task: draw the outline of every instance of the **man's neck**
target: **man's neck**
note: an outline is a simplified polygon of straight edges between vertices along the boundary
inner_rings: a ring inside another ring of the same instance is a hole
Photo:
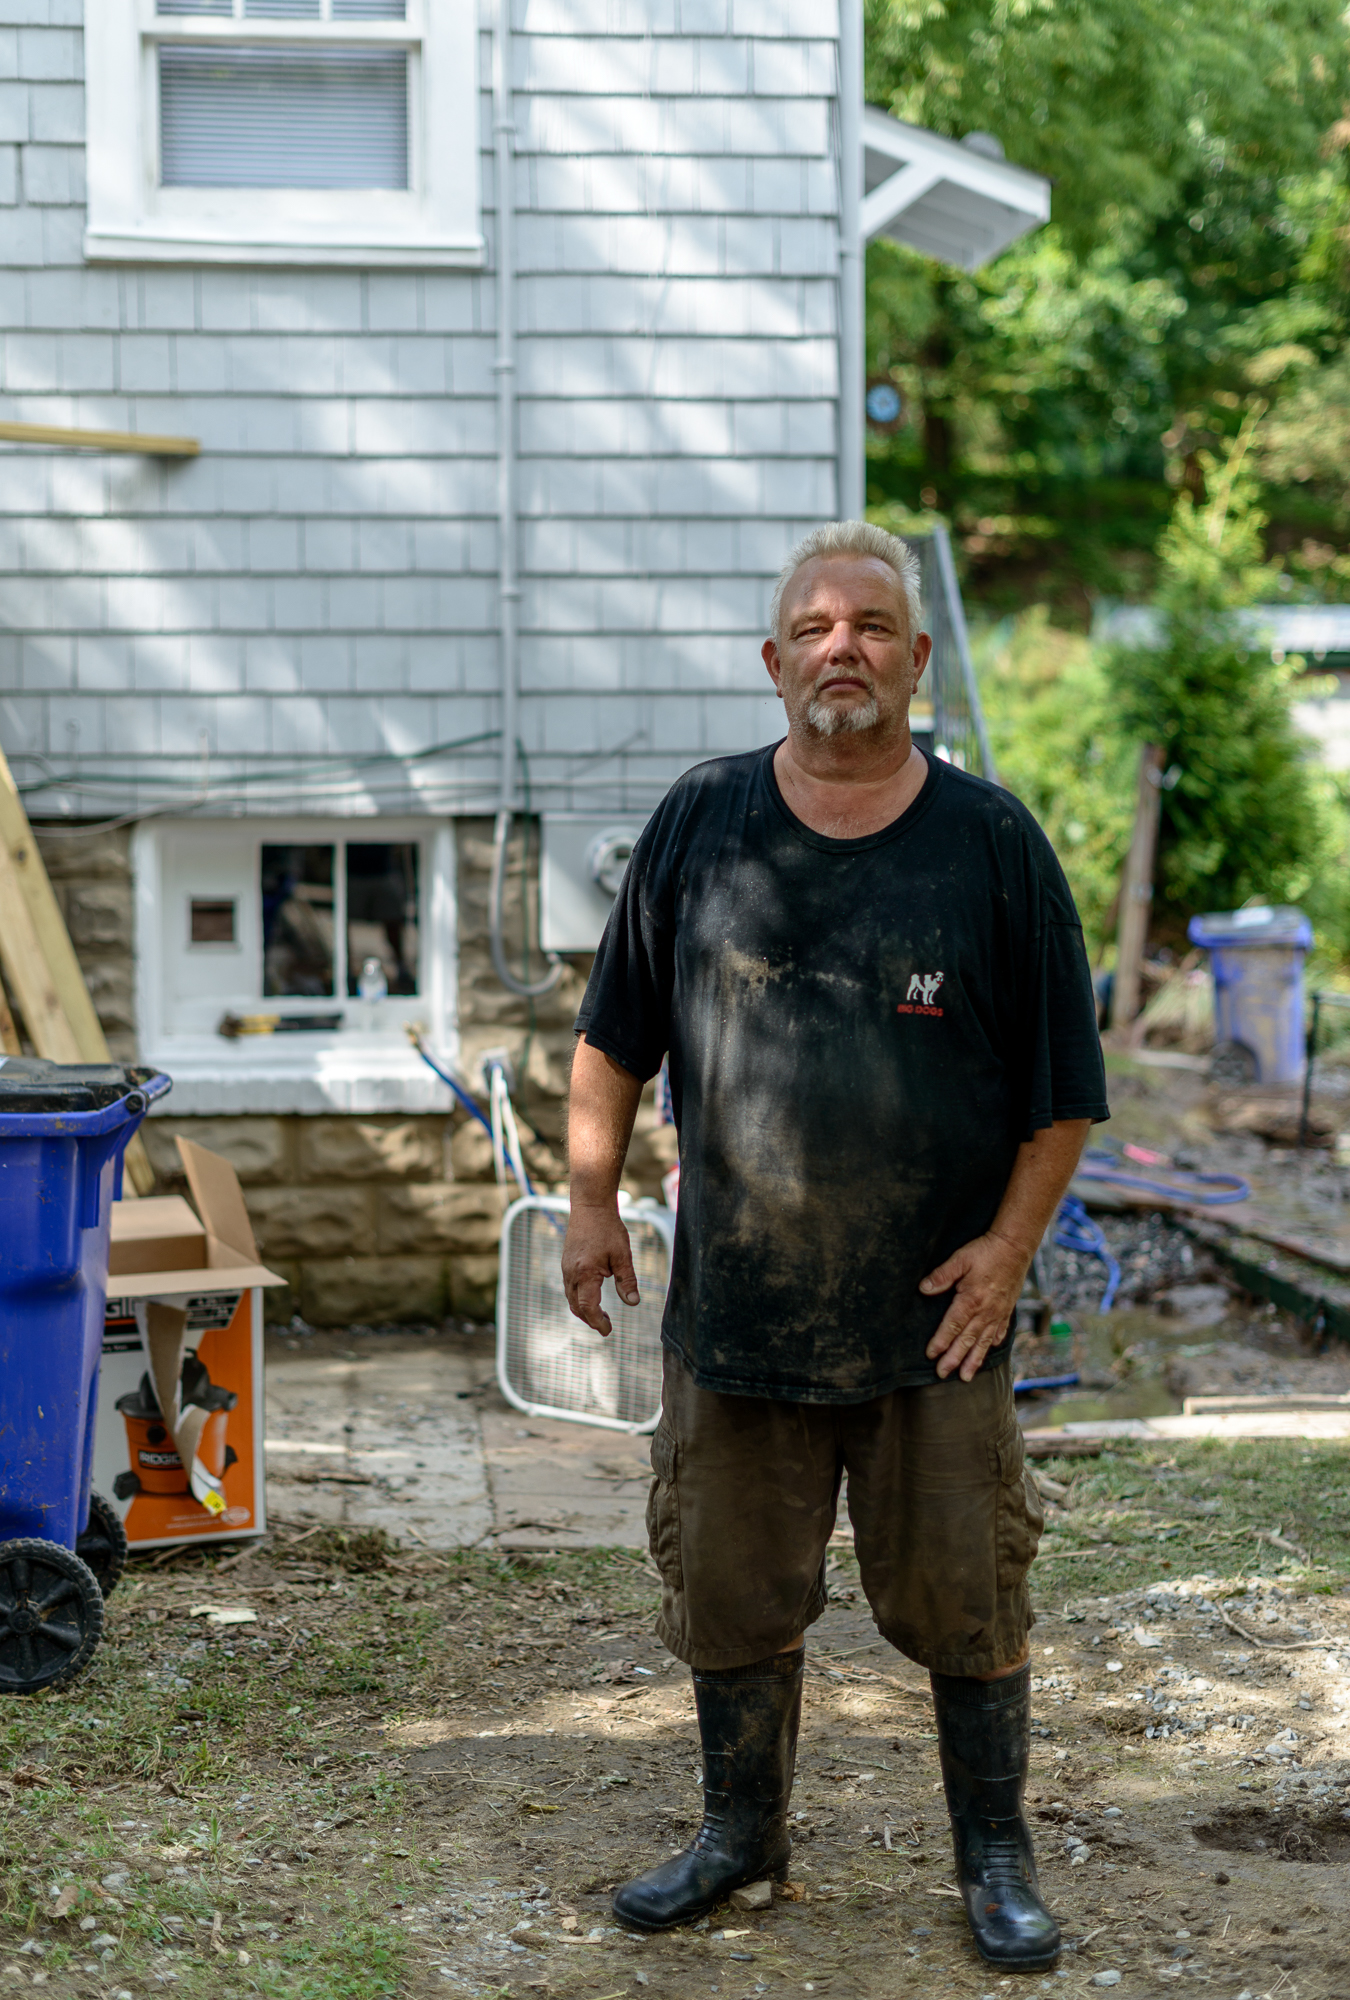
[[[900,731],[880,742],[869,741],[870,732],[825,738],[792,730],[775,752],[774,769],[779,788],[791,812],[814,831],[830,838],[860,838],[880,831],[900,817],[919,795],[927,773],[927,759],[914,747],[907,722]]]

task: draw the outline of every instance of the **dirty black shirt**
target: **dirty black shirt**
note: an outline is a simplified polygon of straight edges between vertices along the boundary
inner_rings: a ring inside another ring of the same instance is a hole
[[[662,1335],[703,1387],[727,1393],[848,1404],[937,1379],[924,1350],[951,1298],[920,1295],[920,1278],[993,1222],[1021,1142],[1054,1121],[1108,1116],[1091,978],[1072,897],[1049,842],[1029,812],[1006,791],[933,759],[918,797],[895,823],[866,838],[828,839],[797,820],[778,791],[771,748],[697,766],[673,786],[640,837],[601,942],[576,1029],[636,1077],[650,1079],[667,1053],[681,1167],[677,1231]]]

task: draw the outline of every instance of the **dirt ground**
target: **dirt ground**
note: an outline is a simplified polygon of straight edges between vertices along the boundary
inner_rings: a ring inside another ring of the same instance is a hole
[[[498,1551],[488,1544],[434,1555],[414,1537],[302,1518],[316,1489],[303,1486],[263,1546],[236,1556],[176,1552],[135,1562],[109,1604],[106,1643],[69,1690],[0,1706],[0,1990],[95,2000],[261,1995],[266,2000],[417,2000],[446,1991],[476,2000],[742,2000],[806,1994],[849,2000],[1117,1991],[1123,2000],[1201,1987],[1224,2000],[1350,2000],[1350,1453],[1343,1444],[1277,1440],[1112,1443],[1098,1456],[1039,1464],[1048,1528],[1033,1575],[1034,1740],[1029,1800],[1044,1888],[1067,1940],[1052,1973],[1002,1978],[976,1958],[956,1892],[925,1677],[875,1635],[844,1530],[830,1555],[831,1606],[811,1634],[790,1885],[763,1914],[726,1908],[690,1931],[635,1939],[611,1923],[609,1888],[687,1841],[698,1823],[699,1753],[688,1675],[650,1635],[657,1580],[633,1548]],[[1174,1412],[1184,1394],[1348,1388],[1348,1355],[1233,1289],[1171,1220],[1144,1213],[1106,1221],[1126,1277],[1119,1311],[1095,1315],[1102,1267],[1068,1259],[1082,1379],[1077,1389],[1040,1399],[1031,1424]],[[1304,1157],[1241,1128],[1218,1131],[1212,1095],[1191,1076],[1130,1068],[1113,1131],[1210,1171],[1236,1163],[1278,1221],[1350,1255],[1350,1169],[1329,1149]],[[395,1340],[353,1331],[350,1360],[387,1365]],[[277,1348],[292,1360],[333,1345],[297,1324]]]
[[[976,1959],[956,1897],[925,1678],[876,1637],[844,1536],[831,1556],[832,1605],[811,1635],[791,1886],[764,1915],[724,1910],[689,1932],[635,1940],[611,1924],[609,1886],[681,1845],[697,1824],[699,1754],[687,1674],[648,1633],[656,1586],[647,1559],[627,1551],[433,1557],[331,1530],[280,1529],[255,1554],[140,1561],[109,1603],[109,1641],[72,1689],[4,1708],[0,1765],[5,1824],[0,1989],[137,2000],[146,1995],[419,1996],[749,2000],[761,1994],[1004,1996],[1010,1986]],[[1045,1888],[1068,1940],[1058,1969],[1014,1987],[1141,1996],[1194,1982],[1234,2000],[1350,1995],[1344,1941],[1350,1899],[1350,1481],[1342,1448],[1267,1441],[1246,1446],[1122,1447],[1094,1460],[1052,1460],[1048,1548],[1037,1568],[1035,1731],[1029,1798]],[[1275,1516],[1299,1556],[1263,1538]]]

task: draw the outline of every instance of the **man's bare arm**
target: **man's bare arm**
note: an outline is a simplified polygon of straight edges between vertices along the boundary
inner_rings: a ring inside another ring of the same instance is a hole
[[[920,1291],[933,1296],[953,1289],[955,1294],[925,1353],[937,1361],[940,1378],[959,1370],[962,1380],[972,1381],[990,1348],[1004,1340],[1026,1272],[1076,1168],[1092,1121],[1085,1120],[1058,1121],[1021,1145],[1000,1207],[988,1233],[963,1246],[920,1282]]]
[[[565,1290],[571,1312],[604,1336],[612,1331],[611,1321],[600,1305],[602,1282],[611,1275],[625,1304],[633,1307],[640,1301],[628,1234],[620,1220],[617,1199],[622,1171],[643,1086],[640,1080],[582,1037],[578,1038],[572,1067],[568,1117],[568,1143],[571,1213],[561,1259]]]

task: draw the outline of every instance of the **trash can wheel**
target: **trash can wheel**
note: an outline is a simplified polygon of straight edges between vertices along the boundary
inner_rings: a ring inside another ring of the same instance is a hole
[[[76,1553],[93,1573],[104,1598],[108,1597],[121,1578],[128,1558],[128,1539],[121,1519],[111,1504],[95,1490],[91,1493],[89,1525],[76,1542]]]
[[[1209,1069],[1210,1080],[1220,1086],[1241,1087],[1257,1082],[1259,1070],[1257,1058],[1252,1049],[1242,1042],[1231,1041],[1217,1044],[1212,1053]]]
[[[34,1537],[0,1542],[0,1693],[28,1694],[64,1684],[83,1670],[97,1647],[103,1628],[103,1599],[95,1575],[80,1557],[60,1544]]]

